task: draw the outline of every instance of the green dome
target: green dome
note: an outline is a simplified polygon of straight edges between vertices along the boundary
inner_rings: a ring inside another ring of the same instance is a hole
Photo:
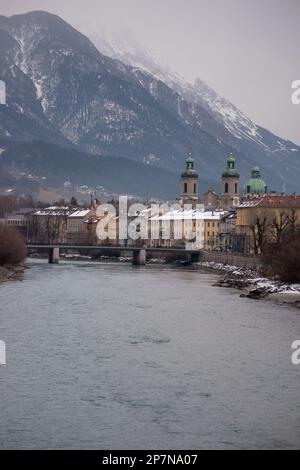
[[[258,166],[254,166],[252,170],[251,178],[246,182],[244,186],[244,190],[245,194],[255,194],[262,195],[267,194],[267,186],[265,182],[260,178],[260,169]]]
[[[186,158],[186,168],[184,172],[182,172],[181,177],[196,178],[198,178],[198,174],[196,170],[194,168],[194,160],[192,156],[192,152],[190,150]]]
[[[235,162],[236,160],[233,154],[231,152],[227,159],[227,168],[223,171],[222,176],[223,177],[228,178],[226,177],[235,178],[239,178],[239,173],[235,167]]]
[[[237,170],[235,169],[229,169],[231,168],[224,170],[222,174],[223,177],[230,177],[239,178],[239,174]]]
[[[181,173],[181,177],[187,177],[194,178],[198,178],[198,172],[195,170],[185,170],[185,171]]]

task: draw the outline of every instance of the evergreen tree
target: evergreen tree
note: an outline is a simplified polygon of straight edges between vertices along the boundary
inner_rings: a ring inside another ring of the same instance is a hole
[[[72,207],[78,206],[78,204],[77,199],[73,196],[72,196],[69,202],[69,205]]]

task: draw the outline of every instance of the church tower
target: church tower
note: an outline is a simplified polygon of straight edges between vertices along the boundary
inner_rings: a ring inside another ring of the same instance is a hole
[[[222,208],[227,209],[239,205],[239,184],[240,180],[239,173],[235,167],[235,157],[231,152],[227,159],[227,168],[223,171],[222,175],[221,188],[221,202]]]
[[[198,201],[198,174],[194,167],[194,160],[192,156],[192,152],[189,150],[186,160],[186,167],[184,172],[182,172],[180,180],[180,195],[182,204],[191,204],[195,205]]]

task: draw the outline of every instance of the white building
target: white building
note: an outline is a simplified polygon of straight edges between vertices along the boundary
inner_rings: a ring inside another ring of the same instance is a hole
[[[184,246],[190,249],[202,249],[205,247],[207,234],[206,229],[207,224],[210,224],[216,222],[216,227],[218,226],[220,218],[225,212],[210,211],[206,211],[199,209],[194,209],[184,210],[180,209],[178,210],[170,211],[163,214],[149,218],[151,234],[148,244],[151,247],[159,246],[180,247]]]

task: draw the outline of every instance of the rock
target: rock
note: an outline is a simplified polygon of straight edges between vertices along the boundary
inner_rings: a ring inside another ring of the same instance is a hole
[[[0,266],[0,283],[12,280],[20,280],[22,279],[22,275],[24,272],[25,268],[23,264],[19,265],[10,265]]]
[[[234,288],[242,289],[248,286],[249,284],[248,280],[236,278],[229,277],[225,277],[218,280],[213,286],[221,287]]]
[[[248,298],[255,299],[259,299],[265,297],[270,293],[267,287],[257,287],[257,288],[250,290],[246,296]]]

